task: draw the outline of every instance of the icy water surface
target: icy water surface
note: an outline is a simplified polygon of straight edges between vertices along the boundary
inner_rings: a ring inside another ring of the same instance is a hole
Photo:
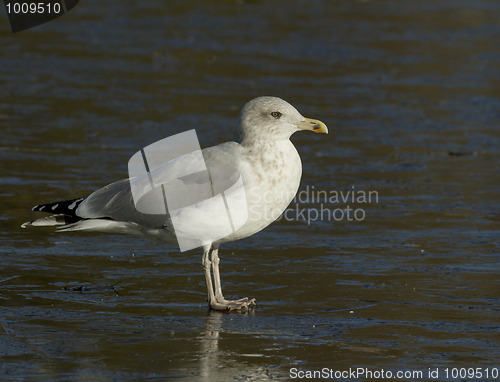
[[[1,255],[0,288],[0,371],[2,380],[99,381],[176,379],[182,381],[292,380],[318,370],[343,371],[358,367],[373,372],[394,371],[393,380],[429,380],[429,371],[439,371],[434,380],[450,380],[468,367],[481,368],[483,375],[467,375],[453,380],[487,380],[500,366],[499,206],[500,166],[500,3],[494,0],[462,1],[192,1],[82,1],[67,15],[31,30],[11,34],[5,13],[0,24],[0,83]],[[259,307],[248,315],[208,312],[200,250],[179,253],[179,249],[125,236],[93,234],[56,234],[50,229],[22,230],[19,225],[38,216],[29,209],[38,203],[81,196],[127,175],[127,161],[137,150],[164,137],[195,127],[203,147],[234,139],[237,116],[244,103],[258,95],[278,95],[293,104],[306,116],[323,120],[331,130],[327,137],[304,132],[292,137],[303,159],[302,196],[279,222],[251,238],[221,247],[222,286],[229,297],[256,297]],[[397,371],[423,371],[420,375],[396,375]]]

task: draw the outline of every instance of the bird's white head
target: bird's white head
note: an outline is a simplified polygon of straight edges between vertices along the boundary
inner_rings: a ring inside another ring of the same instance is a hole
[[[277,97],[263,96],[254,99],[248,102],[241,111],[239,129],[239,143],[245,145],[260,140],[278,140],[289,139],[294,132],[301,130],[308,130],[320,133],[329,133],[326,125],[321,121],[303,117],[291,104]]]

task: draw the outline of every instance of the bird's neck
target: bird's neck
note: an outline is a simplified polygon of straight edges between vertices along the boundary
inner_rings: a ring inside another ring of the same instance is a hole
[[[247,156],[252,159],[255,164],[266,168],[270,167],[274,167],[286,169],[290,165],[294,166],[299,165],[300,167],[300,158],[296,149],[292,142],[288,139],[281,140],[255,140],[250,143],[252,144],[242,144]]]
[[[238,133],[238,137],[237,142],[241,145],[245,147],[257,146],[273,146],[290,144],[290,138],[293,133],[292,131],[287,131],[285,130],[277,132],[275,131],[268,134],[263,134],[261,130],[260,132],[250,129],[242,129],[240,126]]]
[[[243,136],[238,139],[238,143],[242,146],[251,150],[257,148],[261,150],[269,148],[284,147],[290,145],[291,141],[287,138],[279,139],[275,139],[271,140],[267,138],[257,138],[253,137]]]
[[[292,143],[289,139],[277,140],[255,140],[247,141],[243,140],[240,144],[245,150],[248,154],[257,156],[262,157],[267,157],[277,155],[281,153],[296,149],[295,148]]]

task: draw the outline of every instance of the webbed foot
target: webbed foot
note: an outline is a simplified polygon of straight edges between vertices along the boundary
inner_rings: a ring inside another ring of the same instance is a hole
[[[255,298],[249,299],[246,297],[236,300],[228,300],[224,299],[220,301],[215,300],[209,303],[211,309],[219,311],[239,311],[243,313],[253,310],[256,306],[256,302]]]

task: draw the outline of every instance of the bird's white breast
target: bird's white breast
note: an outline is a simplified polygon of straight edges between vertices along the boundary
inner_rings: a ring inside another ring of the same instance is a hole
[[[280,216],[296,195],[300,182],[302,170],[300,157],[293,144],[288,139],[278,141],[257,143],[251,147],[245,148],[242,154],[239,169],[243,180],[247,203],[248,213],[248,220],[235,233],[219,241],[224,242],[236,240],[252,235],[260,231],[276,220]]]

